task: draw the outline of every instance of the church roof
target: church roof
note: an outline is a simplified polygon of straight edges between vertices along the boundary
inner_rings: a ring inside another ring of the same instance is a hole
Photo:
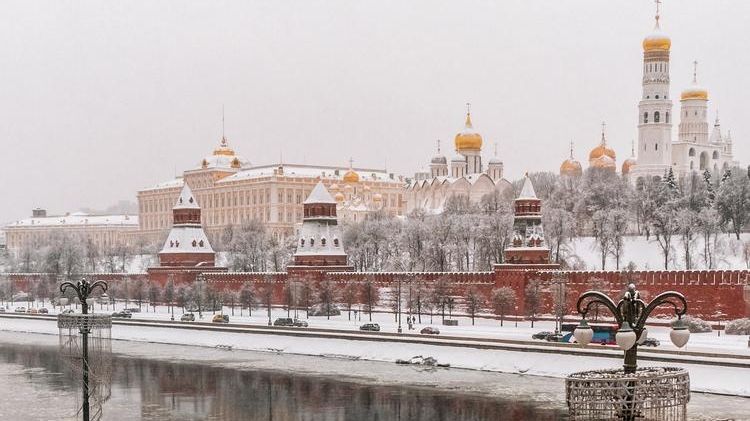
[[[527,174],[524,179],[524,182],[522,187],[521,192],[517,199],[537,199],[537,197],[532,182]]]
[[[200,209],[196,199],[195,199],[191,190],[187,183],[184,183],[183,188],[179,196],[173,209]]]
[[[334,199],[330,194],[321,181],[319,181],[313,189],[309,196],[304,202],[304,204],[308,204],[327,203],[334,204],[338,203]]]

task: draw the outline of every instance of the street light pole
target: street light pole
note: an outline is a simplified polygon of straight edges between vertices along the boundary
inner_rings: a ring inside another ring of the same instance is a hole
[[[397,275],[398,285],[398,301],[397,305],[398,317],[398,326],[397,333],[402,333],[401,316],[401,277]]]
[[[577,310],[582,316],[582,320],[574,332],[577,342],[584,346],[588,344],[593,338],[593,331],[586,321],[586,315],[592,306],[603,305],[612,313],[619,327],[615,337],[617,345],[625,351],[623,370],[625,375],[637,373],[637,351],[638,345],[643,343],[647,337],[646,321],[654,309],[662,305],[672,306],[678,319],[669,337],[679,349],[687,343],[690,334],[681,317],[686,314],[688,306],[684,296],[680,292],[670,291],[659,294],[649,303],[642,301],[635,285],[630,283],[622,299],[617,304],[606,295],[597,291],[587,291],[580,296],[576,305]],[[638,415],[635,407],[633,391],[634,385],[634,380],[626,390],[626,397],[621,412],[621,418],[626,421],[634,421]]]
[[[89,384],[89,369],[88,336],[91,332],[91,327],[87,324],[82,324],[79,330],[82,342],[82,379],[83,383],[82,388],[82,396],[83,400],[82,407],[82,416],[83,421],[90,421]],[[103,281],[96,281],[90,284],[85,278],[75,284],[69,281],[63,282],[60,286],[60,290],[63,294],[69,289],[73,289],[81,302],[82,314],[88,314],[88,305],[87,300],[94,289],[100,288],[104,294],[107,289],[107,284]]]

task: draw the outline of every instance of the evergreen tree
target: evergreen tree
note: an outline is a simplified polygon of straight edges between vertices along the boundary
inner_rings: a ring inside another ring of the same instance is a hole
[[[709,170],[706,169],[703,174],[703,178],[707,194],[708,202],[708,206],[713,206],[716,197],[712,181],[712,176]]]

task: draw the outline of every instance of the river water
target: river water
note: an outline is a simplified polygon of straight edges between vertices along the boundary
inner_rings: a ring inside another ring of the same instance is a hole
[[[385,385],[378,382],[347,381],[344,377],[334,378],[312,374],[271,370],[264,364],[227,364],[205,364],[182,360],[174,361],[115,355],[113,361],[111,396],[103,406],[103,420],[303,420],[307,421],[350,420],[552,420],[565,419],[563,410],[520,397],[508,399],[439,388]],[[77,385],[55,346],[33,343],[20,344],[0,342],[0,420],[61,420],[76,419]]]

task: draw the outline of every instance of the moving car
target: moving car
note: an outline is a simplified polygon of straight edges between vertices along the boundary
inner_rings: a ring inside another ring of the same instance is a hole
[[[217,314],[213,316],[212,321],[214,323],[229,323],[229,315]]]
[[[640,346],[657,347],[660,345],[660,341],[656,339],[655,338],[647,337],[641,345],[640,343]]]
[[[296,327],[308,327],[308,323],[306,321],[300,320],[295,318],[294,320],[293,318],[293,326]]]
[[[140,313],[141,311],[142,310],[138,307],[133,307],[131,308],[126,308],[122,311],[126,311],[132,313]]]
[[[74,312],[74,310],[72,309],[67,309],[63,310],[60,314],[73,314]]]
[[[186,313],[181,316],[180,321],[191,321],[189,322],[195,321],[195,315],[192,313]]]
[[[294,326],[294,323],[292,318],[277,318],[274,322],[274,326]]]
[[[539,332],[532,335],[532,339],[542,340],[546,340],[549,336],[554,335],[554,332],[548,331],[541,331],[543,332]]]
[[[439,329],[429,326],[427,326],[420,331],[421,334],[428,334],[435,335],[439,335],[440,333]]]
[[[6,311],[5,307],[0,307],[0,313],[5,313]]]
[[[26,312],[26,308],[24,307],[17,307],[19,308],[15,308],[14,312],[19,313],[24,313]]]
[[[35,308],[29,308],[28,310],[27,308],[27,313],[30,314],[38,314],[38,310]]]
[[[112,315],[113,318],[132,318],[132,314],[130,312],[126,311],[122,311],[118,312],[113,312]]]
[[[379,324],[375,323],[367,323],[362,325],[359,329],[362,331],[380,331],[380,327]]]
[[[48,314],[49,312],[47,308],[41,307],[43,308],[41,308],[37,311],[42,314]]]

